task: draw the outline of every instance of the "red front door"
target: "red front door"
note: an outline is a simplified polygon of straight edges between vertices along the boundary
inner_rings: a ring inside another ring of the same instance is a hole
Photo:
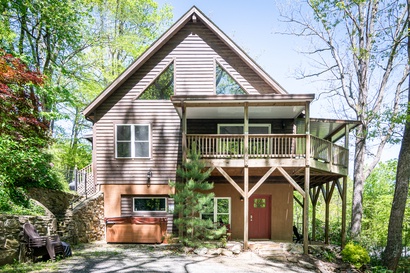
[[[249,199],[249,239],[270,239],[271,237],[271,195],[265,195],[253,194]]]

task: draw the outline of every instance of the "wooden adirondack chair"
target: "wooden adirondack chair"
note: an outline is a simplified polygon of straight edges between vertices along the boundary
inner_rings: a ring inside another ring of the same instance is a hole
[[[56,257],[56,254],[60,254],[64,256],[64,252],[62,243],[58,235],[48,236],[40,236],[37,231],[33,225],[29,223],[25,223],[23,226],[24,235],[24,239],[27,249],[27,255],[31,258],[34,263],[36,257],[43,256],[48,254],[51,260],[54,261]]]

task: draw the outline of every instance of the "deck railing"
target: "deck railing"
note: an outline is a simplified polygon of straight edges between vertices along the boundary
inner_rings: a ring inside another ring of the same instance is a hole
[[[306,135],[302,134],[253,134],[248,136],[248,152],[249,158],[303,158],[306,154]],[[186,137],[188,151],[195,149],[204,159],[213,159],[224,158],[228,159],[243,158],[245,153],[244,146],[245,136],[242,134],[232,134],[228,135],[214,134],[188,134]],[[348,162],[348,150],[342,147],[325,140],[311,136],[311,157],[322,162],[331,163],[336,165],[347,166]]]
[[[78,170],[75,171],[75,189],[79,195],[82,195],[86,197],[86,198],[96,192],[96,187],[94,183],[94,179],[92,169],[92,164],[90,164],[82,169]]]

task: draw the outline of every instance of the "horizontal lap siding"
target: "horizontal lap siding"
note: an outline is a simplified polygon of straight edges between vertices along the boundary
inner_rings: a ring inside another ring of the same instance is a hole
[[[97,164],[97,182],[104,184],[143,184],[147,183],[147,173],[150,168],[153,174],[150,183],[153,184],[166,184],[171,180],[175,181],[176,177],[175,173],[180,153],[180,119],[170,101],[145,101],[131,100],[127,102],[124,100],[108,109],[102,118],[95,124],[97,132],[97,136],[94,143],[97,155],[96,166]],[[151,159],[133,159],[115,158],[115,124],[151,124]]]
[[[96,175],[97,183],[106,184],[143,184],[147,182],[146,174],[151,168],[153,175],[150,181],[153,184],[166,184],[170,180],[175,180],[177,164],[181,157],[180,119],[170,101],[150,101],[137,99],[141,92],[151,84],[171,62],[174,62],[174,87],[177,95],[213,95],[215,91],[215,60],[223,66],[249,94],[266,93],[275,93],[269,85],[265,82],[234,53],[220,39],[199,22],[197,24],[189,23],[173,37],[132,75],[101,105],[96,109],[95,116],[96,117],[94,146],[96,158]],[[115,159],[115,124],[133,124],[135,123],[150,123],[152,132],[151,159]]]
[[[175,60],[175,86],[177,95],[211,95],[215,94],[215,60],[222,65],[223,68],[250,94],[258,94],[275,93],[275,91],[263,80],[237,55],[223,42],[213,33],[199,22],[195,24],[189,23],[166,44],[161,50],[169,53]]]

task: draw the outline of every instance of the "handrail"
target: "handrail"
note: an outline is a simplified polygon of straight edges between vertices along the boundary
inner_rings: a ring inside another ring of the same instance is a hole
[[[94,194],[96,191],[96,187],[94,183],[94,179],[92,167],[92,163],[79,170],[75,169],[75,187],[78,194],[83,195],[87,198],[90,195]]]
[[[253,134],[248,136],[249,141],[248,150],[249,158],[263,158],[286,157],[294,158],[304,156],[305,154],[305,140],[306,136],[302,134]],[[227,135],[215,134],[186,134],[188,149],[195,149],[204,158],[243,158],[244,154],[244,134],[231,134]]]
[[[306,134],[252,134],[248,136],[248,152],[249,158],[301,158],[306,156]],[[200,154],[202,158],[216,159],[221,158],[244,158],[244,134],[186,134],[188,151],[194,149]],[[337,145],[329,141],[313,136],[311,136],[311,157],[316,160],[326,163],[347,167],[348,165],[348,149]]]

